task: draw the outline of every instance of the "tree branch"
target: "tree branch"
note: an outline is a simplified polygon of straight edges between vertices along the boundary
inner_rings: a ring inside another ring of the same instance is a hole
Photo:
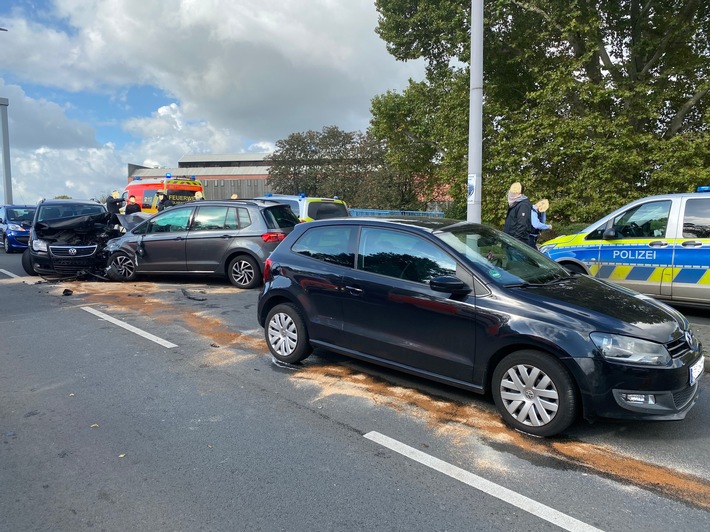
[[[664,135],[664,137],[669,138],[675,135],[681,129],[684,118],[697,103],[710,92],[710,88],[701,88],[690,98],[683,104],[674,117]]]

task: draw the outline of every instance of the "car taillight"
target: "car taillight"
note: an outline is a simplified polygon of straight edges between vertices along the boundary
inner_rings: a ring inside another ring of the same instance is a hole
[[[272,262],[270,258],[268,258],[265,262],[263,274],[263,279],[264,283],[268,282],[271,278],[271,270]]]
[[[264,242],[279,242],[285,239],[287,235],[282,232],[272,232],[270,233],[265,233],[260,236]]]

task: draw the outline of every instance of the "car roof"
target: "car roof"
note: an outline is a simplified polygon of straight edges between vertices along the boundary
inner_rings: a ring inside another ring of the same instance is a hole
[[[38,205],[52,205],[75,204],[98,205],[102,205],[99,201],[95,200],[77,199],[42,199]]]
[[[204,200],[197,201],[192,200],[170,208],[189,206],[196,204],[200,206],[207,206],[211,205],[216,206],[250,205],[263,207],[267,207],[282,205],[280,202],[274,200],[255,198],[254,199],[248,198],[241,198],[237,199]]]
[[[364,224],[371,225],[377,225],[387,227],[411,227],[420,229],[424,231],[432,233],[436,231],[452,229],[457,226],[465,226],[467,222],[459,220],[437,217],[412,217],[402,216],[400,217],[349,217],[333,218],[313,221],[306,224],[310,227],[315,227],[323,225],[360,225]]]

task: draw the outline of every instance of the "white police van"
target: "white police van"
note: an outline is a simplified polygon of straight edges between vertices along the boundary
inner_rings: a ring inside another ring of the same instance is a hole
[[[541,251],[571,271],[589,274],[658,298],[682,304],[710,306],[710,187],[699,187],[697,193],[659,195],[639,199],[620,208],[574,235],[560,236],[541,245]]]

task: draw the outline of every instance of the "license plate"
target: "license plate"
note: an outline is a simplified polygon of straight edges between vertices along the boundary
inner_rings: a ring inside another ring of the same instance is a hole
[[[704,357],[700,357],[702,358],[690,367],[690,385],[693,385],[702,375],[704,371]]]

